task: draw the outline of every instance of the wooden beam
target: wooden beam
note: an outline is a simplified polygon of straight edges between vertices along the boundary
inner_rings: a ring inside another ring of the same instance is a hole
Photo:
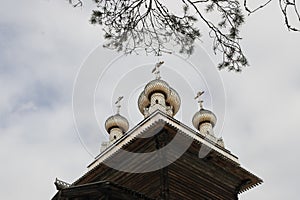
[[[157,151],[161,166],[160,171],[160,199],[163,200],[169,200],[169,183],[168,170],[168,166],[165,165],[167,161],[167,151],[166,147],[163,151],[158,151],[162,148],[167,144],[169,140],[169,136],[167,131],[165,130],[160,133],[156,135],[155,143]]]

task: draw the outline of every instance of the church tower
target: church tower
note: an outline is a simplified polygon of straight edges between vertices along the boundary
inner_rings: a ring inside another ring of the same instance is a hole
[[[160,67],[164,62],[159,62],[154,69],[155,78],[147,83],[139,96],[137,106],[144,118],[140,123],[129,129],[129,124],[126,118],[120,114],[121,101],[123,97],[117,98],[117,113],[108,118],[104,124],[109,136],[109,141],[103,144],[101,152],[88,167],[88,171],[71,184],[56,179],[55,184],[58,191],[52,200],[129,200],[175,200],[181,199],[186,200],[230,200],[239,199],[237,195],[262,183],[261,179],[248,171],[239,164],[238,158],[225,148],[223,138],[217,138],[214,133],[214,128],[217,122],[217,116],[211,111],[204,108],[201,98],[204,92],[198,92],[196,98],[200,107],[191,118],[194,129],[173,118],[180,109],[181,99],[176,90],[160,77]],[[206,148],[205,155],[199,155]]]

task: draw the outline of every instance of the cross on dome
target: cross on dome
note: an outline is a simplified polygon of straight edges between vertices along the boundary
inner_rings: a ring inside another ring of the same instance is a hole
[[[200,109],[203,109],[203,99],[202,101],[201,97],[204,93],[204,91],[199,91],[194,99],[198,99],[198,104],[199,102]]]
[[[161,62],[156,63],[154,69],[153,67],[152,73],[156,75],[156,78],[147,83],[140,95],[138,99],[138,106],[140,111],[144,116],[145,118],[157,110],[159,110],[163,112],[172,117],[177,113],[180,107],[181,102],[180,97],[176,90],[171,87],[170,86],[167,82],[161,79],[160,74],[160,68],[163,63],[164,65],[164,61],[159,61]]]
[[[118,97],[117,101],[115,102],[117,109],[117,114],[121,113],[120,112],[121,105],[121,101],[123,98],[123,96],[119,96],[121,97]]]
[[[160,75],[160,69],[159,69],[162,64],[164,64],[164,61],[161,61],[157,63],[156,64],[153,70],[152,69],[152,73],[156,75],[156,79],[160,79],[161,78]]]

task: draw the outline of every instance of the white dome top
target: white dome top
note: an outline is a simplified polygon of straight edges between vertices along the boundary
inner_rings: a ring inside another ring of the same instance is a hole
[[[165,96],[166,102],[169,106],[171,106],[173,111],[173,115],[175,115],[178,111],[180,107],[181,103],[180,97],[176,91],[172,88],[170,87],[168,83],[163,80],[159,79],[155,79],[155,80],[150,81],[145,87],[138,99],[138,104],[139,110],[143,115],[144,113],[144,109],[149,107],[150,103],[151,95],[155,93],[161,93]]]
[[[110,133],[110,130],[113,128],[120,128],[124,133],[128,131],[129,127],[129,124],[127,119],[119,114],[115,114],[117,115],[114,115],[108,118],[105,123],[105,127],[108,133]]]
[[[217,121],[217,119],[214,113],[208,110],[201,108],[198,112],[197,111],[193,117],[192,121],[193,125],[196,129],[199,129],[200,124],[204,123],[205,122],[211,123],[212,125],[212,127],[214,127]]]

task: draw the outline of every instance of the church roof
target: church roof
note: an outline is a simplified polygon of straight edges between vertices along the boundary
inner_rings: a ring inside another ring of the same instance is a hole
[[[223,157],[229,160],[234,163],[238,164],[238,158],[227,150],[217,145],[214,141],[210,140],[203,135],[196,131],[190,128],[190,127],[158,110],[157,110],[138,124],[124,135],[120,140],[113,144],[104,151],[100,153],[92,163],[88,167],[89,170],[93,168],[98,164],[103,162],[106,159],[114,154],[120,149],[124,146],[128,144],[134,139],[145,133],[149,128],[154,126],[158,124],[167,124],[178,130],[183,134],[192,138],[196,141],[200,142],[200,143],[205,145],[213,150],[217,152]]]
[[[155,164],[161,163],[159,159],[154,156],[148,158],[144,156],[138,157],[125,157],[127,152],[156,152],[155,143],[157,139],[156,134],[166,132],[170,136],[169,142],[179,135],[179,140],[175,141],[176,148],[169,148],[165,162],[168,162],[170,185],[170,195],[178,199],[191,199],[198,195],[212,195],[213,198],[217,198],[221,191],[222,195],[228,196],[228,199],[232,198],[230,191],[240,193],[262,183],[262,180],[245,169],[240,166],[237,157],[223,147],[219,146],[215,141],[203,135],[164,113],[157,110],[134,127],[121,138],[99,154],[96,158],[88,167],[89,171],[72,184],[74,186],[104,180],[109,180],[141,192],[152,198],[159,193],[159,189],[160,179],[160,175],[158,171],[152,171],[146,168],[150,166],[155,168]],[[176,149],[185,148],[184,143],[188,144],[186,151],[181,156],[177,155]],[[199,158],[199,153],[204,146],[208,150],[207,154],[204,158]],[[114,164],[121,169],[114,169],[113,164]]]

